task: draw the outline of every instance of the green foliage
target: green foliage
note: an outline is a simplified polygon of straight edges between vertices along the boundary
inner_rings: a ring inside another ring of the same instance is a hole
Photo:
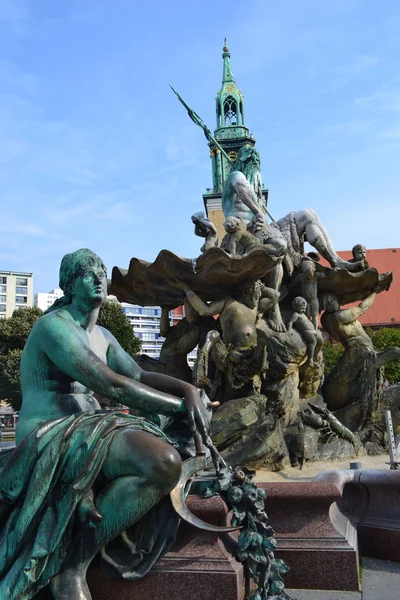
[[[369,329],[365,329],[373,342],[375,350],[380,351],[388,349],[390,347],[395,346],[400,347],[400,329],[394,328],[381,328],[375,332]],[[395,382],[400,381],[400,362],[398,359],[386,364],[383,368],[383,377],[390,382]]]
[[[114,336],[126,352],[133,357],[139,353],[141,349],[141,340],[135,335],[127,317],[126,316],[121,305],[113,301],[106,301],[99,312],[98,324],[109,330]]]
[[[42,315],[42,311],[36,307],[29,307],[15,310],[9,319],[0,320],[0,399],[6,399],[10,401],[14,409],[19,410],[22,401],[20,375],[20,362],[23,349],[30,332],[37,319]]]
[[[325,376],[329,374],[332,371],[341,355],[343,354],[344,349],[341,344],[332,344],[328,341],[324,341],[323,348],[324,366],[325,364],[324,372]]]
[[[385,350],[393,346],[400,347],[400,329],[394,328],[381,328],[375,332],[370,327],[366,327],[365,331],[372,340],[374,347],[377,352]],[[341,344],[332,345],[329,341],[325,341],[323,347],[323,352],[325,364],[325,375],[329,374],[333,369],[344,350]],[[383,368],[383,377],[390,382],[395,382],[400,381],[400,361],[397,359],[386,364]]]

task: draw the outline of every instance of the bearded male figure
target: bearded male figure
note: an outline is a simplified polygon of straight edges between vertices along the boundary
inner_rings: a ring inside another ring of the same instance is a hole
[[[222,208],[226,218],[231,216],[241,218],[245,224],[249,223],[254,215],[265,215],[265,201],[262,194],[262,183],[260,169],[260,155],[256,149],[248,144],[239,149],[237,159],[225,183],[222,196]]]

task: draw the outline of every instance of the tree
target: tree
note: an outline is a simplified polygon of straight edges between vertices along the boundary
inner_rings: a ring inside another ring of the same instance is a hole
[[[333,344],[329,341],[325,341],[322,348],[323,352],[324,362],[325,367],[324,368],[324,376],[328,375],[332,371],[340,357],[343,353],[344,349],[341,344]]]
[[[98,324],[109,330],[114,336],[126,352],[133,357],[139,353],[141,349],[141,340],[135,335],[131,325],[123,310],[122,306],[116,302],[107,300],[101,308],[98,320]]]
[[[383,327],[374,332],[369,326],[364,329],[372,341],[375,349],[378,352],[385,350],[392,346],[400,347],[400,329],[394,328]],[[343,346],[340,344],[333,345],[328,341],[324,343],[323,350],[325,365],[325,375],[331,372],[344,350]],[[387,364],[382,367],[383,378],[391,382],[395,382],[400,381],[400,361],[396,359]]]
[[[22,398],[20,376],[20,362],[24,346],[31,330],[37,319],[42,315],[42,311],[36,307],[30,307],[15,310],[9,319],[0,320],[0,399],[8,399],[15,410],[19,410],[21,405]]]
[[[366,330],[373,342],[375,350],[379,352],[393,346],[400,347],[400,329],[383,327],[374,332],[369,328]],[[383,377],[390,382],[395,382],[400,381],[400,360],[394,360],[383,367]]]

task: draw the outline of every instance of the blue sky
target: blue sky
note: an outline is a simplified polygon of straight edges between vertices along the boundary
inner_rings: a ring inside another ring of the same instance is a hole
[[[0,0],[0,269],[33,271],[36,291],[47,291],[58,284],[59,259],[66,253],[85,245],[100,254],[110,270],[114,264],[126,268],[132,255],[152,261],[163,247],[185,257],[197,256],[202,241],[193,235],[190,214],[202,209],[202,194],[211,184],[211,168],[204,134],[192,123],[168,87],[170,82],[213,130],[215,126],[215,95],[221,84],[223,38],[227,36],[235,79],[244,94],[247,123],[261,153],[264,184],[270,189],[269,208],[276,219],[298,209],[312,207],[323,220],[337,249],[347,249],[361,241],[371,248],[400,246],[400,3],[396,0],[295,0],[203,1],[67,0]]]

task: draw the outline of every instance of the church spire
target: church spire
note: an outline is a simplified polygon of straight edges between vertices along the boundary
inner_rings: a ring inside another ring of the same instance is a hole
[[[228,49],[226,38],[225,39],[225,44],[224,42],[223,52],[222,56],[224,61],[223,66],[223,78],[222,83],[235,83],[231,68],[230,60],[230,56],[229,47]]]
[[[245,126],[244,118],[243,95],[236,85],[232,71],[230,59],[231,55],[225,38],[222,57],[223,57],[223,69],[222,86],[217,98],[217,129],[222,127]]]
[[[240,149],[245,146],[255,146],[256,140],[249,130],[245,123],[244,108],[244,98],[242,92],[238,89],[232,72],[230,51],[225,37],[222,56],[223,62],[222,84],[216,99],[216,116],[217,126],[214,132],[215,141],[209,140],[213,187],[208,189],[203,197],[205,207],[210,220],[217,226],[221,239],[225,233],[222,225],[224,220],[222,209],[222,193],[225,182],[237,158]],[[262,190],[266,206],[268,190]]]

